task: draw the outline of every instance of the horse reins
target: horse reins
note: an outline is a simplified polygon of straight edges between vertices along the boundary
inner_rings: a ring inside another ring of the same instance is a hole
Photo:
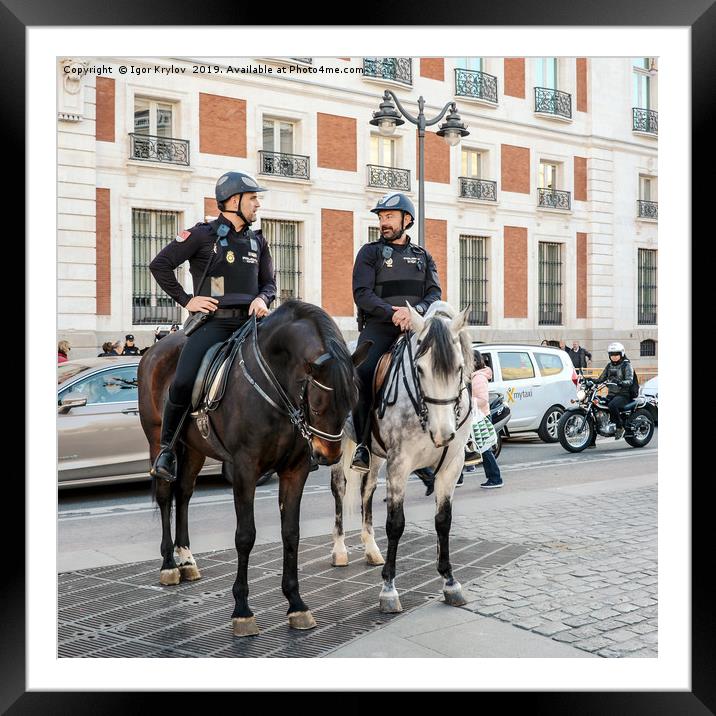
[[[310,444],[311,434],[330,442],[340,442],[344,433],[343,429],[339,434],[332,434],[326,433],[310,425],[304,409],[307,398],[306,394],[308,382],[322,390],[331,392],[335,390],[318,382],[311,375],[307,375],[301,382],[301,389],[299,397],[299,406],[296,407],[273,373],[261,353],[258,344],[256,321],[254,317],[251,333],[253,353],[259,367],[276,392],[283,407],[275,402],[261,387],[248,372],[242,352],[243,338],[239,347],[239,364],[245,377],[262,398],[280,412],[286,415],[294,426]],[[327,360],[333,358],[332,354],[325,352],[313,362],[320,365]]]

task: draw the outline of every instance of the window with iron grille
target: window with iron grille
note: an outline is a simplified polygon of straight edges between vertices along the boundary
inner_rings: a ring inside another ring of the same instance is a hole
[[[178,232],[180,214],[175,212],[140,209],[132,209],[133,272],[132,317],[133,325],[162,324],[182,323],[182,308],[159,287],[150,272],[149,265],[156,255],[175,238]],[[180,266],[177,270],[177,279],[183,286],[186,267]]]
[[[561,243],[539,242],[539,325],[562,325],[562,247]]]
[[[262,219],[261,229],[264,236],[268,241],[274,266],[276,279],[276,300],[272,307],[275,308],[285,301],[294,298],[301,299],[300,242],[300,222]]]
[[[657,324],[657,251],[648,249],[638,249],[638,324]]]
[[[376,241],[380,239],[380,227],[371,226],[368,230],[368,242],[372,242]]]
[[[652,357],[656,356],[656,342],[651,339],[646,339],[640,343],[640,357]]]
[[[471,305],[468,320],[470,325],[488,325],[488,237],[461,235],[459,243],[460,247],[460,309],[464,310],[466,306]]]

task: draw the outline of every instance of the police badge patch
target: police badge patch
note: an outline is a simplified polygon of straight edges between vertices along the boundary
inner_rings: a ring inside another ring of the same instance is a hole
[[[185,230],[176,235],[176,241],[180,242],[184,241],[190,237],[191,233],[189,230]]]

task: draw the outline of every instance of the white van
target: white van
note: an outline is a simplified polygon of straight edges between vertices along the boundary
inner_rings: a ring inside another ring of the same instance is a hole
[[[489,390],[504,393],[506,405],[511,409],[511,417],[507,427],[510,434],[536,431],[544,442],[558,442],[557,425],[564,410],[576,396],[578,379],[572,361],[566,352],[558,348],[520,344],[497,344],[473,343],[473,348],[479,350],[485,362],[494,371]]]

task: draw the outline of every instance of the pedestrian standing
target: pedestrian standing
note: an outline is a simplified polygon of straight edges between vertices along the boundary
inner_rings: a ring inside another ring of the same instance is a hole
[[[121,353],[122,356],[131,355],[139,355],[140,353],[139,349],[134,343],[134,336],[131,334],[127,334],[125,337],[125,344],[123,349]]]
[[[474,371],[471,378],[472,396],[474,404],[478,410],[490,420],[489,390],[489,381],[492,377],[492,370],[486,366],[480,351],[474,350]],[[498,464],[490,445],[481,449],[482,457],[482,463],[487,481],[481,484],[482,488],[491,489],[503,487],[503,482]]]
[[[58,364],[60,364],[69,361],[68,355],[70,350],[71,350],[69,342],[65,340],[63,340],[58,343]]]

